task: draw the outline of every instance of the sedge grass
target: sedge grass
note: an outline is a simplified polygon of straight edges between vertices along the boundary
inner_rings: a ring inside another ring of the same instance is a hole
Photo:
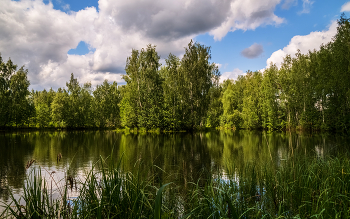
[[[349,194],[350,184],[350,163],[347,157],[342,158],[312,159],[301,158],[293,161],[288,161],[274,170],[270,163],[259,167],[250,163],[239,169],[235,168],[238,173],[238,180],[212,180],[203,188],[197,187],[196,192],[192,194],[194,200],[192,207],[192,217],[205,218],[350,218],[350,198]]]
[[[69,201],[66,188],[61,198],[51,202],[44,181],[38,172],[33,173],[34,177],[26,185],[22,196],[25,202],[23,206],[11,195],[13,203],[7,205],[6,215],[11,217],[36,218],[165,218],[350,218],[350,159],[345,155],[337,157],[318,158],[294,157],[286,160],[277,166],[272,161],[262,165],[252,162],[248,162],[243,165],[231,166],[227,168],[228,176],[205,177],[204,181],[190,182],[185,185],[168,182],[157,184],[154,175],[140,172],[140,168],[136,167],[134,172],[124,172],[121,167],[121,160],[114,162],[112,158],[105,159],[101,158],[97,164],[92,167],[84,181],[80,181],[79,195],[76,199]]]

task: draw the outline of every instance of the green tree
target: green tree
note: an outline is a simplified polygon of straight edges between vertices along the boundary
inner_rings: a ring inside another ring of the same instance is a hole
[[[45,127],[52,126],[54,125],[51,116],[52,107],[51,106],[55,95],[55,91],[51,88],[48,93],[46,90],[33,92],[33,99],[35,106],[36,117],[35,120],[37,124],[40,127]]]
[[[219,127],[220,125],[220,116],[222,115],[223,111],[223,105],[221,100],[222,96],[222,87],[220,86],[214,86],[210,88],[209,93],[210,99],[210,103],[208,109],[208,111],[206,117],[206,127],[213,127],[211,128]]]
[[[79,81],[75,78],[73,72],[71,75],[70,81],[66,83],[68,95],[69,96],[67,105],[68,107],[67,112],[66,123],[68,127],[86,127],[93,126],[93,120],[91,107],[92,105],[92,98],[91,94],[92,92],[91,87],[91,83],[85,83],[82,88],[78,82]]]
[[[261,87],[262,117],[262,127],[266,129],[272,130],[281,128],[282,122],[284,118],[281,109],[283,105],[281,101],[280,96],[281,90],[280,85],[278,82],[278,69],[276,65],[272,65],[263,72],[263,78]]]
[[[94,101],[94,107],[96,124],[100,127],[111,126],[115,126],[119,125],[119,107],[118,105],[120,101],[120,92],[118,89],[117,83],[113,81],[113,84],[109,84],[107,80],[105,80],[102,85],[97,85],[95,90],[93,91]]]
[[[69,97],[67,92],[65,89],[59,88],[54,97],[51,106],[51,117],[53,122],[59,127],[65,127],[67,123],[67,118],[69,117],[68,112],[68,105]]]
[[[123,78],[127,83],[123,91],[123,99],[121,102],[121,120],[123,126],[138,127],[143,127],[148,129],[161,127],[163,118],[162,105],[163,107],[163,98],[162,81],[158,69],[160,66],[159,60],[160,58],[157,53],[154,46],[148,45],[146,49],[142,49],[140,53],[136,50],[133,50],[131,56],[127,58],[126,69],[126,74]]]
[[[334,129],[338,129],[349,132],[350,122],[350,89],[349,85],[350,79],[350,44],[349,46],[350,38],[350,21],[343,13],[338,21],[337,33],[334,37],[334,39],[330,47],[330,51],[333,59],[332,62],[332,68],[329,73],[331,76],[330,84],[332,89],[327,95],[328,106],[327,111],[327,117],[329,117],[329,125]]]
[[[204,126],[210,101],[210,97],[209,92],[210,88],[217,85],[220,74],[215,63],[210,63],[209,60],[211,59],[210,48],[195,42],[194,44],[192,40],[185,49],[185,53],[182,59],[181,58],[180,77],[179,94],[181,98],[181,102],[182,120],[185,127],[192,129],[197,127]]]
[[[36,114],[36,120],[39,127],[48,127],[51,120],[50,117],[50,108],[46,105],[48,104],[42,103],[38,103],[35,108]]]
[[[177,130],[181,129],[181,114],[182,116],[181,107],[181,96],[179,95],[181,87],[180,88],[181,81],[181,77],[179,69],[180,65],[180,61],[179,58],[172,54],[170,54],[166,60],[166,66],[162,67],[160,71],[161,76],[163,80],[164,104],[163,108],[164,118],[164,128],[172,130]]]
[[[243,102],[243,93],[246,81],[246,78],[243,76],[238,76],[237,80],[225,80],[222,85],[223,89],[223,94],[221,99],[223,106],[223,113],[220,119],[220,126],[231,129],[232,128],[241,128],[243,124],[242,114]]]
[[[10,58],[6,63],[2,61],[1,53],[0,55],[0,103],[1,101],[0,108],[0,126],[6,126],[11,124],[12,120],[11,114],[12,108],[12,104],[13,102],[11,98],[12,94],[12,91],[10,87],[11,82],[10,81],[11,77],[15,72],[17,68],[17,65],[13,64],[13,63]]]
[[[242,115],[243,121],[243,127],[249,129],[257,129],[262,127],[261,114],[262,113],[261,106],[261,95],[260,88],[262,80],[262,74],[259,72],[254,72],[248,71],[246,75],[245,74],[246,80],[245,85],[243,93]]]

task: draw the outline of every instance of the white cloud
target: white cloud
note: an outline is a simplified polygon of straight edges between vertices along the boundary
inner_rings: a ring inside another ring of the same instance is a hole
[[[329,27],[328,30],[322,31],[311,32],[310,34],[302,36],[298,35],[293,37],[287,46],[274,52],[267,60],[267,67],[269,67],[271,62],[276,64],[278,68],[279,67],[280,67],[282,62],[283,62],[284,57],[288,54],[292,56],[293,57],[297,52],[298,48],[302,54],[306,54],[310,50],[319,49],[319,47],[323,44],[325,44],[331,41],[333,36],[336,34],[337,28],[337,22],[333,21]]]
[[[278,25],[284,22],[284,19],[279,17],[273,13],[276,5],[280,3],[280,0],[267,0],[263,1],[249,0],[236,0],[231,2],[230,7],[230,11],[227,15],[225,21],[221,25],[214,29],[210,31],[210,34],[213,35],[215,40],[221,40],[228,32],[232,32],[239,29],[243,30],[247,30],[249,29],[253,30],[262,25]]]
[[[74,73],[74,76],[79,79],[77,80],[82,83],[91,82],[93,86],[100,84],[106,79],[111,82],[114,81],[120,83],[124,82],[122,78],[121,74],[116,74],[109,72],[105,72],[95,71],[91,68],[87,67],[84,68],[84,66],[90,66],[93,62],[93,54],[91,53],[84,55],[68,55],[67,60],[61,63],[49,61],[48,63],[40,66],[41,70],[38,76],[40,79],[41,84],[43,84],[47,87],[51,87],[64,86],[69,79],[70,73]]]
[[[76,75],[81,83],[89,81],[96,85],[106,79],[122,82],[121,76],[124,72],[126,58],[131,54],[131,49],[141,49],[150,43],[157,45],[157,50],[163,59],[170,53],[181,56],[190,40],[203,33],[209,32],[217,41],[223,38],[229,31],[254,29],[262,25],[277,25],[285,21],[274,14],[274,9],[281,0],[269,0],[265,1],[253,0],[146,0],[140,1],[136,0],[122,1],[100,0],[98,12],[94,7],[84,9],[77,12],[69,11],[65,12],[54,9],[52,3],[45,4],[40,0],[25,0],[19,1],[1,0],[0,15],[0,52],[5,61],[9,56],[16,64],[21,65],[25,64],[29,71],[29,79],[31,83],[31,88],[38,89],[53,87],[54,88],[65,86],[65,82],[69,79],[71,71]],[[94,47],[95,51],[85,55],[68,55],[67,52],[71,49],[76,48],[80,41],[86,42],[91,50]],[[69,10],[69,6],[59,2],[65,10]]]
[[[350,11],[350,2],[346,2],[348,3],[343,4],[341,8],[341,12],[346,12]]]
[[[221,84],[224,80],[230,79],[234,79],[234,80],[238,78],[239,75],[243,75],[247,74],[245,73],[241,70],[237,68],[236,67],[233,71],[229,72],[225,72],[220,76],[220,80],[219,80]]]
[[[29,79],[34,88],[40,88],[44,86],[40,74],[45,66],[54,64],[59,66],[62,63],[66,62],[68,58],[67,53],[71,48],[75,48],[80,41],[89,41],[89,36],[93,31],[89,28],[98,15],[95,8],[87,8],[77,13],[73,12],[69,14],[53,9],[53,5],[50,3],[47,5],[40,1],[28,1],[19,2],[13,1],[8,1],[0,6],[0,51],[4,61],[9,57],[18,65],[26,64],[26,66],[29,70]],[[71,71],[66,73],[68,79]],[[53,86],[55,87],[64,85],[63,84]],[[55,80],[52,75],[51,79]]]
[[[311,9],[311,7],[314,2],[310,0],[302,0],[303,2],[303,10],[298,13],[300,14],[309,13]]]

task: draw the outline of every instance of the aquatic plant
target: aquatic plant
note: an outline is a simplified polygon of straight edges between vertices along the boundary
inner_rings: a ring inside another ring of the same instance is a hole
[[[121,159],[115,162],[112,157],[104,158],[100,157],[99,162],[92,166],[84,180],[78,180],[79,196],[73,199],[68,197],[68,185],[77,179],[69,179],[57,200],[51,200],[46,184],[39,171],[32,171],[33,177],[29,177],[23,189],[22,202],[18,200],[11,194],[11,203],[6,205],[6,211],[1,216],[5,217],[30,218],[160,218],[313,218],[350,218],[350,161],[346,155],[341,155],[337,157],[329,157],[321,159],[316,157],[311,158],[294,156],[277,165],[273,160],[262,165],[252,162],[248,162],[243,165],[227,166],[225,175],[204,174],[201,180],[181,185],[175,182],[171,183],[159,181],[156,175],[140,171],[141,161],[135,166],[135,170],[128,172],[122,170]]]

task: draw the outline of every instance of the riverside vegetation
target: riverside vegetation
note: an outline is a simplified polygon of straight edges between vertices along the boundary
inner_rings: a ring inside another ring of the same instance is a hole
[[[131,171],[123,171],[121,160],[115,162],[111,156],[106,159],[101,158],[86,175],[86,179],[79,183],[79,195],[71,200],[67,195],[74,181],[68,177],[57,199],[52,200],[47,184],[40,174],[40,170],[32,173],[32,180],[27,181],[22,198],[26,204],[22,204],[11,194],[11,203],[6,204],[2,217],[30,218],[350,218],[350,199],[349,195],[350,183],[350,162],[347,154],[336,157],[327,157],[322,159],[315,157],[306,157],[295,152],[294,156],[277,165],[272,160],[263,164],[248,162],[243,165],[228,164],[226,168],[227,174],[214,177],[209,172],[203,171],[202,178],[195,182],[188,182],[184,187],[174,182],[158,181],[156,176],[139,170],[142,163],[137,163]]]
[[[90,82],[81,86],[72,73],[66,88],[53,89],[40,91],[28,90],[27,70],[22,67],[16,72],[17,66],[9,59],[6,63],[0,57],[0,127],[38,127],[73,128],[108,127],[149,130],[188,130],[216,127],[230,129],[234,128],[280,130],[302,129],[315,130],[327,130],[348,132],[350,125],[350,43],[350,22],[343,14],[339,20],[337,32],[332,41],[307,54],[297,53],[295,57],[286,56],[280,68],[273,64],[262,72],[258,71],[253,72],[249,71],[235,80],[227,80],[220,84],[219,79],[220,73],[215,63],[210,63],[210,48],[191,41],[181,59],[171,54],[167,57],[165,66],[161,66],[155,46],[149,45],[140,51],[134,49],[127,59],[124,78],[126,85],[118,86],[116,82],[111,83],[107,81],[93,89]]]

